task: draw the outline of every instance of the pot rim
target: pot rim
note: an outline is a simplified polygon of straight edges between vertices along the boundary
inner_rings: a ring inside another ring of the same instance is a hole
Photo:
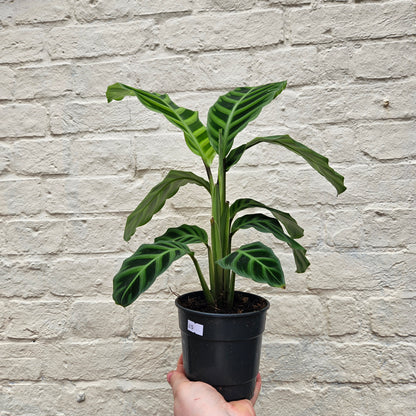
[[[255,294],[249,292],[237,291],[234,292],[237,293],[245,294],[262,299],[266,302],[266,306],[262,309],[249,312],[235,313],[225,313],[205,312],[192,309],[183,306],[179,304],[179,300],[184,297],[194,294],[203,294],[203,291],[199,290],[201,291],[196,291],[188,292],[178,296],[175,300],[175,304],[177,308],[182,310],[191,312],[202,316],[213,317],[220,317],[225,319],[230,318],[242,318],[257,314],[266,312],[270,306],[270,302],[265,298],[256,294]]]

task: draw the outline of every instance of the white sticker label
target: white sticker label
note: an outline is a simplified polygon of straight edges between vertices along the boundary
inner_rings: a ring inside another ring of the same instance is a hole
[[[188,320],[188,325],[187,329],[191,332],[196,334],[200,336],[203,336],[203,325],[201,324],[196,323],[190,320]]]

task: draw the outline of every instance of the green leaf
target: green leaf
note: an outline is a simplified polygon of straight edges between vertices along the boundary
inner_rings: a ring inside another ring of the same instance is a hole
[[[305,255],[307,250],[297,242],[283,232],[282,226],[280,224],[276,219],[260,214],[249,214],[251,215],[246,215],[239,218],[233,223],[231,231],[234,234],[237,230],[241,229],[254,228],[259,231],[265,233],[271,233],[278,239],[287,243],[291,248],[293,252],[298,273],[303,273],[310,264]]]
[[[274,287],[285,287],[284,274],[279,260],[270,248],[259,242],[255,242],[241,247],[236,251],[225,257],[217,262],[222,268],[234,271],[237,274],[241,276],[250,278],[255,281],[261,283],[266,283]]]
[[[151,110],[162,114],[172,123],[183,131],[186,142],[191,151],[201,157],[206,165],[210,166],[215,156],[215,152],[210,143],[206,128],[199,119],[198,112],[177,106],[170,98],[167,94],[163,94],[153,93],[131,87],[120,83],[116,83],[108,87],[106,95],[108,102],[115,100],[121,100],[126,96],[136,96],[144,106]]]
[[[342,176],[329,166],[328,159],[304,145],[294,140],[289,135],[277,135],[279,136],[257,137],[246,144],[232,150],[226,160],[226,168],[227,170],[236,163],[238,162],[245,150],[259,143],[267,143],[278,144],[299,155],[305,159],[310,165],[314,169],[328,180],[336,189],[338,194],[343,192],[347,189],[344,185],[344,177]]]
[[[256,118],[260,113],[263,107],[270,103],[275,97],[283,91],[286,86],[286,81],[254,87],[240,87],[235,89],[220,97],[214,105],[209,109],[207,124],[207,130],[211,144],[217,153],[226,156],[232,147],[235,136],[246,127],[248,123]],[[220,147],[220,134],[221,136],[221,150]]]
[[[180,226],[175,228],[169,228],[165,234],[155,239],[155,243],[162,241],[171,241],[186,244],[204,243],[206,246],[208,243],[208,236],[205,230],[199,227],[194,225],[194,226],[184,224]]]
[[[153,284],[156,278],[161,274],[176,260],[186,254],[189,254],[189,250],[186,245],[176,242],[161,241],[153,244],[142,244],[135,253],[124,261],[120,270],[113,279],[113,298],[116,303],[123,306],[128,306]]]
[[[160,210],[164,205],[166,200],[174,196],[178,191],[180,187],[190,183],[196,184],[205,187],[210,193],[210,187],[207,181],[191,172],[171,170],[162,182],[155,186],[147,195],[137,207],[129,216],[126,223],[124,235],[124,238],[127,242],[135,232],[137,227],[144,225],[151,220],[152,216]]]
[[[290,214],[267,206],[255,200],[248,198],[243,198],[235,201],[230,207],[230,217],[233,219],[236,214],[241,211],[245,209],[252,208],[261,208],[269,210],[275,218],[281,222],[284,226],[289,234],[293,238],[301,238],[304,234],[303,228],[299,226],[294,218]]]

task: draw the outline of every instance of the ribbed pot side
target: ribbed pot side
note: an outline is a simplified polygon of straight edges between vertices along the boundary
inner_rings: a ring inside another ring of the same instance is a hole
[[[251,312],[226,314],[201,312],[186,308],[181,304],[186,298],[202,293],[200,292],[192,292],[181,296],[176,299],[179,317],[179,325],[182,337],[182,345],[185,373],[190,380],[197,381],[202,381],[215,387],[224,397],[228,401],[244,399],[250,399],[253,395],[260,362],[262,335],[265,327],[266,313],[270,305],[268,301],[256,295],[243,293],[251,299],[262,299],[266,305],[263,309]]]

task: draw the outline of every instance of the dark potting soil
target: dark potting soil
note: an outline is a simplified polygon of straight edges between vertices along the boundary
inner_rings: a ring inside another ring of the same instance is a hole
[[[241,292],[235,292],[233,307],[229,308],[224,305],[215,306],[208,304],[202,292],[191,293],[187,296],[185,296],[181,299],[180,304],[182,306],[189,309],[201,312],[226,314],[245,313],[252,312],[264,309],[267,305],[266,301],[260,297],[252,294]]]

